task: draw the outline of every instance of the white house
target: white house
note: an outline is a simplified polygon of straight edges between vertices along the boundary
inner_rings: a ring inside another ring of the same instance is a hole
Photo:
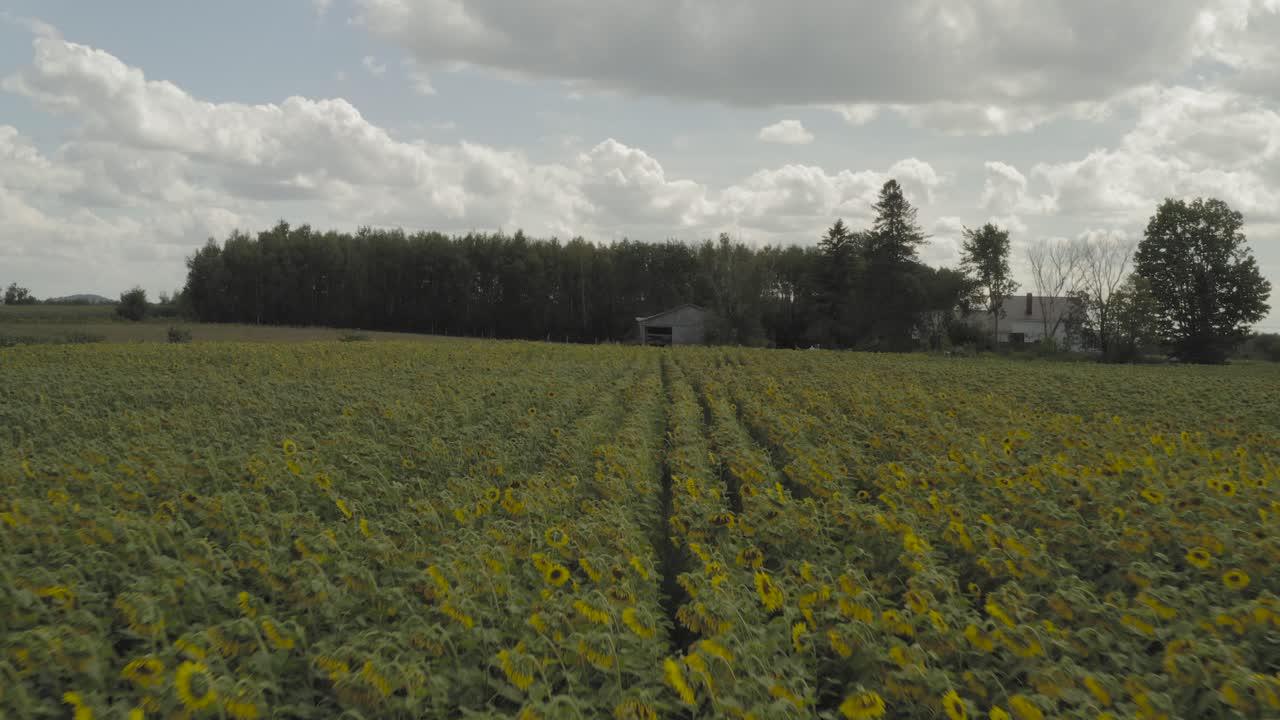
[[[1078,301],[1069,297],[1037,296],[1029,294],[1008,297],[1003,301],[998,328],[998,343],[1018,344],[1038,342],[1048,335],[1053,337],[1061,348],[1077,348],[1080,341],[1069,332],[1080,312]],[[980,309],[976,309],[965,318],[968,323],[988,333],[992,331],[993,320],[992,314]]]

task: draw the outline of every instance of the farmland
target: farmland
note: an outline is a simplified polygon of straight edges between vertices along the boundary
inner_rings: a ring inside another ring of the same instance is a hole
[[[793,717],[851,718],[1276,717],[1280,700],[1280,372],[1273,367],[1120,367],[832,352],[594,347],[442,339],[436,342],[37,346],[0,351],[0,717],[518,717],[522,718]]]

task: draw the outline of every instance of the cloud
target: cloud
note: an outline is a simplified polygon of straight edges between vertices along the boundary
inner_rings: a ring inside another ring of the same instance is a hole
[[[698,227],[715,212],[707,198],[707,188],[693,181],[668,179],[660,162],[644,152],[609,138],[578,158],[578,168],[582,176],[582,190],[597,220],[625,224],[665,224],[683,228]]]
[[[404,58],[400,64],[411,87],[417,94],[427,96],[435,95],[436,92],[429,73],[422,65],[412,58]]]
[[[521,227],[536,235],[611,237],[619,233],[639,237],[700,239],[724,230],[738,230],[754,241],[810,241],[837,216],[868,221],[879,185],[895,176],[915,203],[926,202],[949,181],[925,161],[908,157],[883,170],[835,171],[797,164],[762,170],[718,188],[692,178],[671,176],[655,155],[610,138],[558,162],[534,163],[521,151],[470,143],[442,144],[397,139],[344,99],[292,97],[267,105],[205,101],[168,82],[151,78],[107,52],[44,33],[33,38],[34,61],[3,81],[5,88],[66,119],[75,131],[54,153],[43,153],[14,127],[0,127],[0,234],[25,238],[4,250],[8,257],[54,255],[126,269],[128,263],[169,263],[166,285],[180,281],[182,257],[209,236],[222,237],[234,227],[259,228],[281,217],[302,217],[318,227],[352,228],[364,224],[457,231]]]
[[[322,18],[326,16],[333,4],[333,0],[311,0],[311,3],[317,15]]]
[[[875,104],[861,103],[863,104],[846,104],[829,106],[829,108],[840,114],[848,124],[856,127],[868,124],[880,114],[881,107]]]
[[[1018,213],[1042,214],[1053,211],[1054,203],[1052,198],[1045,196],[1033,197],[1029,192],[1027,178],[1013,166],[997,161],[991,161],[984,164],[986,175],[982,194],[979,201],[979,207],[996,214],[1010,215]]]
[[[885,172],[844,170],[831,174],[819,167],[793,164],[774,169],[758,171],[742,181],[726,188],[719,195],[716,204],[721,221],[737,228],[751,228],[767,234],[782,234],[808,227],[811,233],[828,224],[836,217],[843,217],[857,223],[868,224],[873,216],[872,206],[883,183],[892,177],[899,181],[910,200],[917,205],[927,201],[944,181],[928,163],[912,158],[895,163]]]
[[[386,74],[387,68],[386,64],[378,62],[374,56],[365,55],[362,59],[361,63],[365,70],[375,77],[380,77]]]
[[[787,120],[779,121],[760,130],[757,137],[760,141],[790,145],[800,145],[812,143],[815,136],[805,128],[799,120]]]
[[[1065,118],[1080,120],[1099,121],[1110,116],[1115,98],[1105,101],[1074,102],[1055,106],[1044,104],[1007,104],[1003,105],[945,101],[929,102],[914,104],[866,104],[829,106],[851,125],[860,127],[881,114],[895,114],[912,128],[925,129],[952,136],[999,136],[1030,132],[1047,123]]]
[[[925,262],[936,266],[951,265],[956,265],[960,261],[962,236],[965,225],[963,218],[955,216],[941,216],[931,226],[929,242],[921,250],[921,259]]]
[[[0,124],[0,186],[12,190],[43,192],[55,192],[80,185],[84,181],[80,173],[56,163],[47,158],[26,138],[14,127]]]
[[[963,103],[982,108],[1097,101],[1155,78],[1174,78],[1207,52],[1203,0],[1169,0],[1155,13],[1148,2],[1104,0],[969,0],[941,5],[934,0],[907,0],[891,3],[815,2],[785,5],[768,0],[685,2],[681,0],[567,0],[513,5],[503,0],[356,0],[364,23],[372,32],[403,45],[427,65],[454,62],[506,72],[578,81],[604,89],[750,105],[821,105]],[[1228,40],[1252,29],[1236,25],[1218,33]],[[1213,0],[1211,8],[1236,4],[1241,0]],[[1251,58],[1265,47],[1260,41]]]
[[[1049,203],[1055,212],[1127,222],[1146,218],[1162,198],[1202,195],[1220,197],[1249,216],[1265,221],[1280,218],[1280,113],[1260,99],[1231,91],[1152,86],[1132,93],[1129,99],[1138,109],[1137,123],[1114,147],[1097,149],[1078,160],[1036,164],[1031,175],[1046,182],[1050,189]]]

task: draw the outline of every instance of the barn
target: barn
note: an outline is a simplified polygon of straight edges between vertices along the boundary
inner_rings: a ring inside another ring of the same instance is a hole
[[[708,310],[693,304],[685,304],[647,317],[637,317],[637,339],[642,344],[660,346],[705,344],[707,335]]]

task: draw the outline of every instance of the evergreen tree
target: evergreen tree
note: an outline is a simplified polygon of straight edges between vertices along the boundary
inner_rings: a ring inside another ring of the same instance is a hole
[[[917,250],[927,239],[917,220],[917,211],[908,201],[896,180],[889,180],[883,186],[873,207],[878,215],[863,245],[864,267],[860,307],[865,331],[859,333],[865,346],[874,349],[904,350],[914,346],[912,335],[919,323],[925,293],[921,283]]]
[[[927,238],[917,221],[917,211],[906,198],[901,187],[896,180],[890,179],[882,186],[878,200],[872,207],[877,213],[868,243],[868,255],[885,262],[902,265],[918,261],[917,248],[926,242]]]
[[[854,292],[860,261],[857,251],[858,238],[847,228],[842,219],[837,219],[818,243],[818,265],[815,272],[817,290],[809,334],[812,341],[828,346],[848,346],[856,341],[858,329]]]

